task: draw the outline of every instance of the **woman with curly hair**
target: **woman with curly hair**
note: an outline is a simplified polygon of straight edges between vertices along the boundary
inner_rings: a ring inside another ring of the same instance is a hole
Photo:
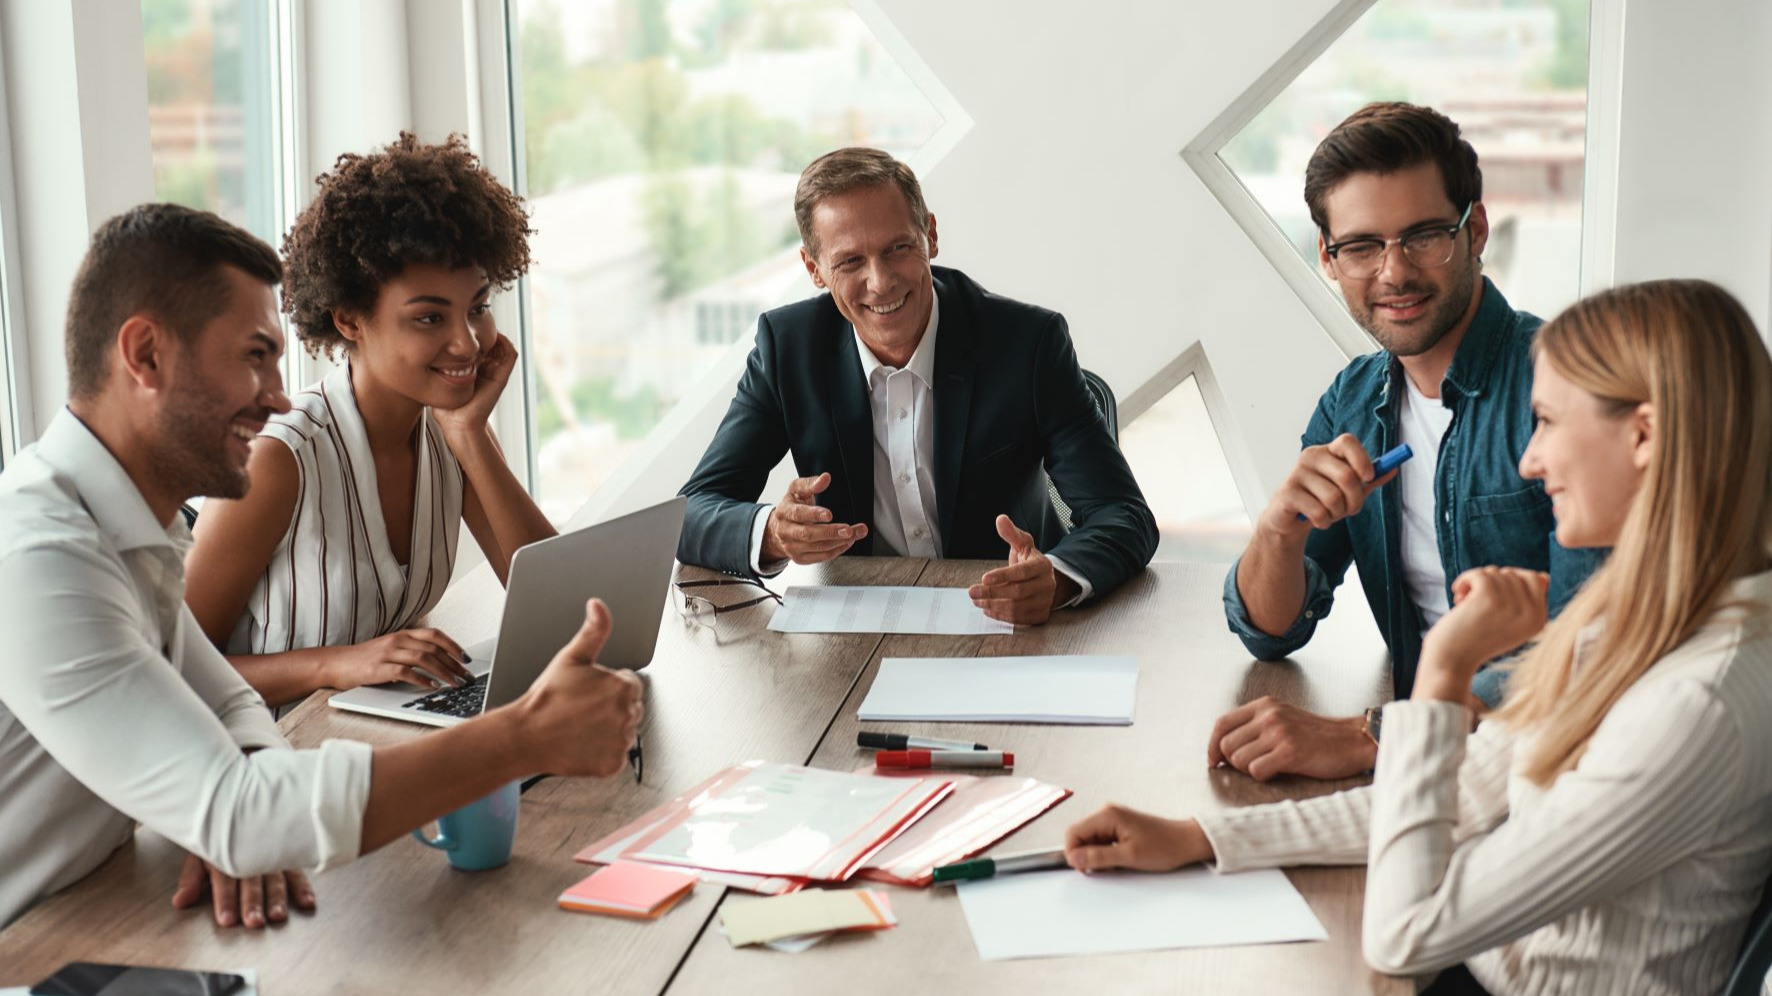
[[[187,561],[187,602],[204,631],[271,706],[292,702],[315,690],[402,680],[428,688],[471,681],[462,648],[440,630],[412,626],[440,600],[453,571],[459,525],[464,520],[503,583],[515,550],[555,532],[509,469],[487,422],[516,365],[516,349],[494,324],[488,297],[512,284],[530,265],[527,217],[522,201],[484,169],[459,135],[431,146],[404,132],[397,141],[370,155],[343,154],[285,240],[284,307],[308,351],[345,360],[335,372],[292,398],[292,411],[272,419],[251,447],[249,495],[238,501],[211,501],[204,508]]]

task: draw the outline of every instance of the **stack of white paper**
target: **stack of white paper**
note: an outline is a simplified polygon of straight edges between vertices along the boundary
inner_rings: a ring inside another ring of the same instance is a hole
[[[1137,659],[1129,656],[1067,656],[886,659],[859,711],[860,720],[888,721],[1019,722],[1069,724],[1130,725],[1133,721],[1138,671]]]
[[[1327,940],[1327,932],[1282,871],[1269,869],[1222,875],[1197,867],[1166,874],[1123,872],[1085,874],[1067,870],[1010,875],[960,884],[958,893],[982,959],[995,960],[1181,948]]]
[[[988,618],[971,600],[966,589],[881,586],[853,587],[829,586],[790,586],[767,627],[772,631],[789,632],[970,635],[1014,632],[1011,624]]]

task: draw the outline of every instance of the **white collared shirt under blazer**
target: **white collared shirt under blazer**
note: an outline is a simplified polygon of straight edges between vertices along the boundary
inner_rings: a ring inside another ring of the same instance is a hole
[[[1772,571],[1735,582],[1729,601],[1700,631],[1649,669],[1606,715],[1576,767],[1544,789],[1518,774],[1533,740],[1490,721],[1469,735],[1470,714],[1462,704],[1397,701],[1384,708],[1382,741],[1373,786],[1314,799],[1225,811],[1199,819],[1217,852],[1219,871],[1301,864],[1368,864],[1362,943],[1373,967],[1397,974],[1426,974],[1460,962],[1495,996],[1681,996],[1719,992],[1743,943],[1745,927],[1772,870]],[[1591,665],[1592,631],[1577,650],[1577,672]]]
[[[346,365],[291,398],[292,411],[272,418],[261,434],[287,445],[297,460],[299,486],[295,512],[228,643],[229,654],[267,654],[314,647],[353,645],[411,626],[439,602],[452,575],[462,513],[464,475],[427,408],[419,429],[409,565],[403,569],[391,548],[379,497],[376,469]]]
[[[161,525],[117,460],[78,418],[63,410],[35,445],[19,453],[0,479],[0,627],[8,645],[0,657],[0,926],[42,898],[83,878],[132,837],[138,822],[234,875],[258,875],[286,868],[330,868],[356,858],[369,786],[372,750],[365,744],[331,740],[316,750],[290,751],[261,699],[205,637],[185,603],[183,556],[191,540],[180,515]]]

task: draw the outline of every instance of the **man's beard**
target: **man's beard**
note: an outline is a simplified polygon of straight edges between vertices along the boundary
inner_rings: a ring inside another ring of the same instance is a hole
[[[1359,307],[1350,306],[1350,312],[1358,324],[1376,340],[1383,349],[1398,357],[1410,357],[1420,355],[1433,349],[1459,324],[1470,307],[1476,284],[1476,262],[1474,258],[1469,260],[1464,272],[1433,307],[1419,333],[1412,335],[1380,321],[1374,313],[1375,307],[1361,302]],[[1437,287],[1407,284],[1395,291],[1399,295],[1436,293]]]
[[[180,495],[240,499],[248,493],[249,481],[245,468],[236,465],[229,450],[231,416],[225,417],[201,400],[201,392],[187,388],[173,391],[159,418],[162,444],[152,470],[163,486]]]

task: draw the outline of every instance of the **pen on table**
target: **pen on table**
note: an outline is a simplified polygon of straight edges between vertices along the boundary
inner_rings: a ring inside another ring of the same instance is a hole
[[[880,751],[875,756],[876,768],[919,768],[942,767],[975,768],[1014,768],[1014,753],[995,751],[948,751],[904,750],[900,751]]]
[[[1387,474],[1414,456],[1410,446],[1406,443],[1398,446],[1380,456],[1373,463],[1373,476],[1374,480]],[[1309,521],[1303,513],[1297,513],[1296,517],[1298,521]]]
[[[1063,847],[1007,853],[993,857],[983,857],[938,867],[933,870],[933,883],[937,884],[982,879],[1010,873],[1057,869],[1067,866]]]
[[[985,744],[954,741],[903,734],[887,733],[859,732],[857,742],[859,747],[869,749],[895,751],[911,749],[966,751],[990,749]]]
[[[636,733],[635,741],[628,751],[628,760],[634,771],[636,784],[640,784],[643,770],[643,754],[640,736]]]

